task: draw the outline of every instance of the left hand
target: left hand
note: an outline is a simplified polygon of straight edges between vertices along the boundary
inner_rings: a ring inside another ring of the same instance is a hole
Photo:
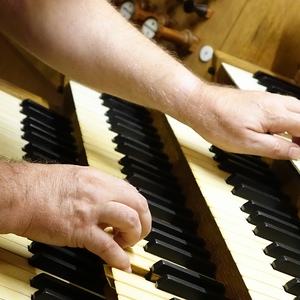
[[[193,106],[193,112],[189,114],[189,125],[208,141],[224,150],[232,152],[250,154],[268,157],[276,159],[298,159],[300,156],[300,149],[299,144],[300,138],[300,102],[297,98],[264,92],[250,91],[243,91],[228,87],[219,87],[212,85],[207,85],[200,97],[206,101],[198,100],[198,106]],[[290,141],[273,134],[280,134],[285,132],[289,133],[294,138]]]

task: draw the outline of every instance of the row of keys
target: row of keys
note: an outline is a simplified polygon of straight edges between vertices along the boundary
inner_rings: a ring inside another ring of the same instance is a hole
[[[224,153],[204,140],[189,128],[170,117],[167,118],[177,138],[203,196],[204,200],[210,211],[236,266],[238,273],[233,279],[229,278],[227,284],[241,279],[246,289],[241,286],[237,286],[238,296],[244,299],[264,300],[293,299],[294,296],[284,290],[283,285],[293,277],[274,270],[272,266],[272,259],[264,254],[263,250],[271,243],[267,240],[256,235],[252,232],[256,226],[246,221],[247,216],[240,208],[250,209],[254,212],[257,207],[264,207],[264,201],[246,200],[234,194],[233,187],[225,181],[235,182],[235,190],[241,186],[241,179],[243,179],[243,184],[252,194],[254,190],[249,188],[254,181],[258,190],[264,185],[263,192],[273,191],[274,195],[282,197],[283,201],[287,202],[287,196],[274,188],[278,185],[275,178],[271,175],[272,180],[268,179],[270,171],[264,162],[256,163],[261,160],[252,156],[243,156],[236,158],[235,154]],[[228,159],[219,169],[221,162],[216,161],[222,156]],[[227,171],[239,166],[239,172],[233,172],[230,176]],[[277,205],[278,200],[274,200],[273,204]],[[225,274],[231,274],[225,270]],[[256,167],[251,168],[254,163]],[[286,216],[284,212],[280,213]]]
[[[27,153],[24,157],[26,159],[50,162],[76,164],[78,163],[78,156],[76,144],[73,135],[73,129],[70,121],[58,114],[28,99],[21,102],[21,112],[26,116],[22,121],[22,132],[23,130],[22,138],[28,142],[22,149]]]
[[[188,244],[183,234],[178,240],[171,235],[167,235],[153,226],[152,231],[148,237],[145,238],[149,240],[145,247],[146,251],[184,266],[197,272],[213,277],[215,266],[206,258],[198,256],[205,251],[199,243],[195,244]],[[163,195],[168,200],[174,202],[176,207],[180,207],[179,202],[184,203],[184,196],[180,194],[180,189],[176,182],[172,182],[162,185],[159,180],[149,180],[147,176],[141,176],[137,169],[134,177],[127,176],[127,180],[132,184],[138,188],[142,188],[150,191],[158,196]],[[141,149],[149,147],[147,154],[132,152],[132,148],[140,149],[134,144],[134,140],[130,141],[125,133],[120,133],[118,130],[114,129],[123,140],[128,140],[128,148],[120,150],[117,145],[116,149],[126,155],[131,155],[134,160],[135,156],[144,162],[143,171],[148,172],[147,164],[156,165],[160,169],[165,171],[164,166],[170,169],[168,158],[165,154],[152,147],[151,144],[139,143]],[[181,208],[182,213],[177,213],[172,209],[165,210],[162,201],[160,207],[153,207],[152,201],[148,200],[151,213],[154,218],[162,220],[172,225],[181,227],[184,230],[196,233],[197,223],[189,216],[188,218],[182,215],[187,210],[183,205]],[[143,117],[136,117],[133,123],[132,118],[125,118],[123,119],[117,118],[118,113],[115,109],[113,114],[108,112],[109,118],[108,122],[112,124],[112,128],[122,123],[122,127],[130,130],[133,126],[136,131],[140,127],[146,128],[153,138],[156,134],[155,128],[147,123],[142,125],[135,125],[144,122]],[[106,95],[104,103],[109,107],[115,108],[124,105],[124,102]],[[142,111],[137,114],[142,116],[145,109],[133,107],[137,111]],[[170,285],[170,289],[174,290],[178,283]],[[218,296],[211,293],[210,299]],[[177,293],[183,293],[183,287]],[[159,288],[162,284],[156,283]],[[180,296],[187,297],[183,294],[180,294]],[[182,250],[185,246],[187,250]],[[173,219],[178,220],[180,221],[173,221]],[[170,210],[172,214],[170,218]],[[170,189],[169,185],[173,186]],[[192,213],[189,210],[188,214]],[[170,279],[165,280],[170,282]],[[150,169],[149,173],[152,173]]]
[[[299,268],[300,263],[298,247],[300,240],[300,220],[298,219],[296,207],[290,204],[288,197],[280,191],[277,180],[272,180],[273,176],[269,176],[270,180],[269,185],[264,185],[263,191],[268,188],[269,192],[262,192],[261,186],[262,184],[257,178],[245,173],[244,175],[249,179],[246,185],[244,179],[240,179],[240,183],[235,183],[232,193],[249,201],[241,207],[244,212],[251,212],[247,218],[247,221],[255,225],[254,234],[272,242],[272,244],[268,245],[264,250],[266,254],[276,258],[272,263],[272,267],[276,270],[292,276],[300,277]],[[298,278],[293,278],[283,286],[287,292],[297,296],[300,294]],[[244,193],[237,193],[237,187],[244,186]],[[241,173],[240,169],[237,168],[233,171],[231,176]],[[267,168],[264,173],[267,177],[271,170]],[[252,184],[248,183],[251,179]]]
[[[112,148],[117,148],[116,156],[121,155],[119,162],[120,173],[125,175],[125,179],[132,182],[148,200],[150,209],[153,214],[153,228],[142,250],[146,255],[150,255],[145,251],[153,250],[159,262],[163,258],[157,253],[161,251],[167,261],[174,260],[183,262],[187,261],[193,269],[191,256],[197,257],[194,253],[199,250],[198,254],[203,255],[202,259],[212,265],[209,261],[209,253],[205,249],[203,240],[195,235],[196,223],[191,220],[191,212],[182,206],[185,200],[181,193],[173,190],[177,186],[176,179],[169,171],[172,167],[164,153],[160,152],[162,144],[152,126],[142,124],[146,121],[152,121],[148,111],[107,95],[102,96],[105,105],[109,103],[110,107],[101,106],[98,98],[94,92],[71,82],[73,97],[76,93],[76,111],[80,106],[81,110],[77,111],[78,118],[83,137],[84,145],[92,144],[93,141],[89,130],[97,132],[100,140],[100,129],[104,131],[107,125],[114,134],[104,133],[113,139],[104,144],[108,144],[106,150],[110,152]],[[104,112],[105,118],[99,116],[96,126],[99,130],[88,128],[87,116],[92,116],[94,110]],[[85,105],[89,97],[89,112]],[[210,281],[222,286],[212,278],[208,277]],[[99,152],[99,160],[106,146],[102,146],[103,151]],[[212,276],[214,267],[208,271]],[[86,151],[89,163],[90,152]],[[85,110],[84,117],[81,109]],[[167,218],[166,222],[161,218]],[[185,266],[183,270],[189,270]],[[223,286],[219,291],[224,290]],[[150,264],[146,268],[151,268]],[[111,122],[107,122],[111,118]],[[89,165],[93,166],[93,162]]]

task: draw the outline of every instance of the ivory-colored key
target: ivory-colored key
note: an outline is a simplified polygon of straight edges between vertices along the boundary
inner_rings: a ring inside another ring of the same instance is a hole
[[[218,169],[217,164],[212,158],[214,154],[209,151],[210,144],[205,141],[188,127],[169,117],[169,121],[178,139],[185,156],[191,168],[202,194],[205,199],[229,249],[232,256],[248,289],[254,300],[262,299],[266,300],[275,299],[293,299],[293,296],[285,292],[282,286],[291,278],[289,275],[283,274],[274,270],[269,263],[273,260],[264,254],[262,249],[271,242],[254,235],[253,230],[255,226],[246,221],[247,214],[240,210],[240,206],[248,201],[233,195],[231,192],[232,186],[227,185],[225,181],[229,174]],[[257,246],[259,251],[252,249]]]
[[[137,300],[143,299],[156,300],[167,299],[171,299],[174,295],[160,290],[155,287],[155,284],[141,277],[134,274],[130,274],[123,271],[105,266],[105,273],[107,277],[113,278],[117,293],[126,296],[132,297]],[[184,298],[176,297],[179,299],[183,299]]]

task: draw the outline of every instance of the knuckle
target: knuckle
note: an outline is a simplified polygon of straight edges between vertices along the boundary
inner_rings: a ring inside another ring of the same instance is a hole
[[[136,226],[140,221],[139,216],[137,212],[133,210],[132,210],[128,211],[128,212],[126,216],[126,222],[127,222],[129,227],[135,228]]]
[[[276,139],[273,145],[273,149],[272,150],[275,156],[278,157],[280,155],[281,151],[281,145],[279,141],[279,140]]]
[[[149,210],[148,202],[147,202],[146,198],[145,198],[141,195],[139,194],[140,197],[138,198],[140,198],[138,202],[138,211],[142,212],[145,213],[143,212],[148,212]]]

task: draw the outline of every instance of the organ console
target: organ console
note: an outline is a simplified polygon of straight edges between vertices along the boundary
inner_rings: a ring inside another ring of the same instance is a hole
[[[142,5],[143,4],[138,1],[134,1],[130,0],[131,1],[126,1],[121,4],[119,8],[120,14],[128,20],[130,20],[139,24],[140,23],[151,17],[155,18],[159,23],[165,26],[173,28],[176,24],[176,21],[169,16],[168,14],[158,13],[154,13],[154,12],[143,9],[142,10]]]
[[[160,39],[168,41],[174,43],[179,49],[178,51],[181,53],[191,52],[195,52],[201,41],[200,38],[193,34],[189,29],[181,30],[177,30],[161,25],[157,19],[152,16],[144,21],[141,27],[142,33],[147,37],[151,39]]]
[[[139,8],[146,11],[153,12],[157,9],[156,5],[149,1],[145,0],[144,0],[137,1],[138,3]],[[126,0],[115,0],[110,2],[114,3],[113,4],[119,7],[125,3],[125,2],[129,2]],[[133,5],[134,8],[135,6],[136,1],[131,1]]]
[[[185,0],[183,6],[184,10],[186,13],[190,13],[195,12],[199,17],[203,17],[207,19],[211,18],[214,12],[214,10],[208,7],[207,4],[197,3],[196,1],[192,0]]]
[[[187,29],[181,30],[175,29],[177,24],[176,20],[165,13],[154,12],[156,7],[147,1],[131,0],[126,1],[122,0],[123,1],[114,1],[114,3],[118,8],[121,15],[126,19],[135,23],[140,27],[143,34],[150,39],[162,40],[161,41],[174,44],[177,49],[178,54],[185,55],[188,53],[194,52],[201,41],[200,38],[193,34],[191,30]],[[213,11],[204,4],[200,4],[190,3],[188,0],[188,3],[184,3],[184,8],[186,12],[190,13],[195,11],[199,16],[201,15],[208,18],[212,15]]]
[[[82,249],[61,248],[29,241],[11,234],[0,236],[0,295],[2,299],[126,299],[274,299],[299,299],[298,267],[299,223],[296,209],[288,195],[279,188],[279,182],[268,162],[258,157],[238,155],[227,153],[209,144],[189,128],[171,118],[156,111],[151,111],[105,94],[101,94],[71,81],[66,93],[64,118],[50,111],[26,99],[33,95],[12,95],[3,87],[0,96],[2,102],[1,117],[1,155],[19,159],[23,157],[65,163],[86,164],[129,181],[147,198],[153,218],[152,230],[147,238],[127,250],[134,274],[128,274],[105,265],[99,258]]]

